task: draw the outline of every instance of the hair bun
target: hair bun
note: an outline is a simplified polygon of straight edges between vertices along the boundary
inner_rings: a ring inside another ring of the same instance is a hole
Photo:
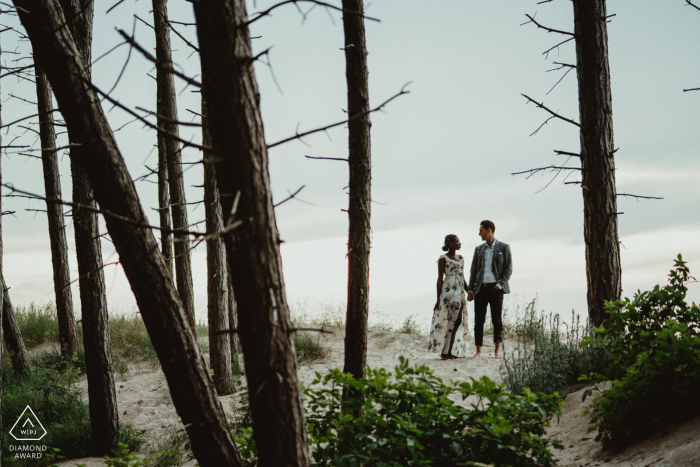
[[[446,252],[450,250],[449,249],[447,246],[444,246],[443,245],[442,250]]]

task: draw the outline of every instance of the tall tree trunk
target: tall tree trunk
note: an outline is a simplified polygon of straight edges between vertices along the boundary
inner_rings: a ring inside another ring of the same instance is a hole
[[[170,230],[172,226],[171,222],[168,168],[168,149],[172,143],[168,138],[159,133],[157,137],[158,145],[158,188],[159,210],[161,233],[161,251],[164,257],[168,270],[173,278],[175,278],[173,267],[173,262],[174,258],[172,236]],[[157,70],[157,113],[161,113],[162,98],[166,85],[164,81],[168,74]],[[164,11],[156,8],[160,8],[161,4],[165,5],[165,1],[157,0],[153,2],[154,12],[154,16],[160,16],[157,11]],[[164,32],[156,29],[156,34],[166,34],[169,38],[169,29]],[[158,125],[164,129],[163,123],[159,118]]]
[[[30,371],[30,361],[14,312],[7,286],[4,278],[4,274],[0,274],[0,285],[3,290],[3,305],[2,324],[5,342],[11,359],[14,373],[19,376],[26,374]]]
[[[174,253],[177,288],[183,303],[188,321],[193,330],[195,329],[194,295],[191,268],[189,236],[185,233],[176,232],[188,230],[188,222],[187,211],[180,145],[178,141],[159,132],[159,155],[162,147],[165,153],[167,161],[167,177],[169,185],[173,227],[175,231]],[[171,135],[178,135],[176,95],[173,74],[159,66],[156,73],[157,85],[157,109],[158,119],[158,127]],[[170,37],[166,0],[153,0],[154,23],[156,38],[156,57],[160,63],[172,64]]]
[[[3,276],[3,254],[2,231],[2,195],[0,190],[0,276]],[[3,326],[2,326],[4,315],[3,310],[4,306],[0,306],[0,363],[2,362],[3,354]],[[3,400],[2,395],[2,372],[0,369],[0,427],[3,427],[2,420],[1,400]],[[0,287],[0,303],[4,303],[4,287]],[[0,127],[2,127],[2,106],[1,91],[0,94]],[[2,48],[0,42],[0,75],[2,70]],[[0,185],[2,182],[2,159],[0,154]],[[0,451],[0,467],[2,464],[2,454]],[[2,144],[2,135],[0,131],[0,147]]]
[[[241,466],[241,461],[228,429],[224,413],[206,368],[205,362],[197,344],[193,330],[187,321],[182,303],[173,285],[153,234],[147,226],[148,220],[140,204],[132,181],[95,92],[87,82],[83,62],[69,30],[63,26],[67,20],[56,0],[13,0],[35,51],[35,59],[47,74],[69,130],[81,138],[78,142],[87,150],[76,154],[92,185],[95,197],[105,215],[107,228],[119,254],[120,261],[131,286],[148,332],[163,369],[175,407],[187,431],[194,454],[202,467]]]
[[[349,198],[348,285],[344,372],[349,372],[357,378],[363,377],[363,371],[366,364],[369,293],[370,218],[371,204],[371,168],[370,129],[367,58],[362,0],[343,0],[343,20],[345,35],[346,72],[348,96],[348,114],[352,116],[364,114],[348,123],[349,133]],[[344,397],[349,396],[344,390]]]
[[[161,138],[159,134],[158,141],[158,189],[159,211],[161,247],[161,252],[164,258],[168,272],[174,279],[173,262],[173,248],[171,228],[170,199],[168,186],[167,155],[165,149],[165,138]]]
[[[62,354],[69,356],[78,351],[78,342],[74,320],[72,296],[70,285],[70,277],[67,240],[66,241],[63,207],[61,203],[47,201],[47,212],[53,271],[54,287]],[[39,129],[42,152],[42,161],[44,178],[45,194],[48,199],[62,200],[62,194],[55,141],[56,139],[54,126],[53,107],[51,89],[44,73],[40,68],[35,67],[35,72],[39,121]]]
[[[236,329],[238,328],[237,307],[233,290],[233,286],[230,263],[226,258],[228,300],[229,328]],[[236,359],[236,367],[239,368],[238,359],[238,333],[230,333],[230,339],[231,353],[232,359]]]
[[[597,327],[610,316],[603,309],[605,300],[618,300],[621,293],[621,271],[618,234],[611,89],[608,56],[608,44],[605,0],[573,0],[574,12],[581,132],[580,130],[583,198],[584,202],[584,234],[586,247],[587,295],[590,319]]]
[[[259,95],[253,67],[253,58],[244,0],[211,0],[194,4],[202,67],[203,91],[215,160],[217,177],[226,227],[230,229],[225,238],[228,262],[231,266],[233,287],[238,307],[239,334],[243,347],[253,423],[253,434],[259,451],[259,466],[267,467],[308,466],[309,462],[307,435],[299,386],[289,310],[284,287],[278,235],[270,189],[267,149],[259,105]]]
[[[215,384],[220,395],[226,395],[232,393],[231,351],[229,333],[219,333],[229,329],[228,271],[226,265],[226,254],[225,247],[222,237],[207,239],[207,283],[210,367],[213,371]],[[212,155],[205,149],[204,156],[204,196],[206,227],[207,234],[212,234],[220,231],[224,228],[218,188],[216,182],[216,172]],[[203,101],[202,110],[202,122],[203,146],[209,147],[211,143],[206,116],[205,106]]]
[[[115,442],[119,429],[117,406],[109,331],[107,301],[104,278],[98,213],[73,206],[73,219],[77,254],[87,378],[91,427],[92,450],[94,455],[103,455],[109,453]],[[61,6],[71,20],[68,24],[84,66],[83,71],[88,80],[91,75],[91,54],[93,11],[94,7],[93,0],[61,0]],[[94,155],[86,148],[80,145],[70,149],[74,202],[92,209],[97,208],[90,182],[81,161]],[[86,139],[87,135],[82,134],[74,128],[68,127],[70,143],[78,143]]]

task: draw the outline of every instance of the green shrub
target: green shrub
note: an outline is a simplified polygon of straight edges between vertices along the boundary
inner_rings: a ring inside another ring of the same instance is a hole
[[[27,304],[14,307],[14,313],[24,341],[27,348],[31,348],[46,342],[59,342],[59,333],[56,308],[54,302],[37,303],[31,302]]]
[[[506,351],[501,369],[501,375],[509,390],[514,393],[520,393],[525,387],[535,392],[551,393],[558,392],[563,394],[574,388],[581,374],[599,371],[603,369],[607,363],[606,354],[598,347],[591,345],[580,345],[585,335],[590,332],[590,326],[582,326],[578,317],[572,313],[571,325],[560,322],[559,315],[550,315],[548,320],[543,316],[536,320],[532,318],[532,313],[527,314],[531,317],[526,319],[519,328],[514,345]]]
[[[397,330],[397,332],[412,335],[427,335],[427,329],[423,329],[421,325],[416,321],[417,314],[413,314],[406,317],[401,325]]]
[[[670,284],[662,288],[657,285],[652,291],[638,292],[633,298],[606,303],[606,311],[610,313],[610,319],[590,337],[583,340],[586,345],[595,345],[607,353],[610,365],[581,379],[589,383],[611,382],[611,386],[596,398],[593,407],[595,413],[588,431],[598,430],[597,440],[602,440],[606,447],[622,447],[654,432],[663,426],[700,414],[700,403],[697,396],[700,392],[700,310],[696,304],[688,305],[685,300],[687,289],[684,284],[693,277],[679,253],[670,277]],[[592,394],[590,389],[583,397]]]
[[[468,382],[444,384],[428,367],[410,367],[407,360],[401,356],[401,364],[395,367],[395,378],[384,369],[366,369],[367,378],[358,380],[333,368],[324,378],[319,373],[313,384],[323,383],[325,387],[302,389],[308,403],[307,420],[314,458],[318,466],[359,466],[396,467],[408,465],[461,466],[473,461],[514,465],[533,464],[552,465],[552,456],[547,446],[561,447],[559,442],[541,438],[550,417],[559,413],[564,401],[557,395],[536,395],[527,390],[521,396],[507,393],[503,384],[497,384],[486,377]],[[473,395],[479,400],[469,409],[457,405],[447,397],[451,394],[459,394],[463,400]],[[353,387],[361,396],[342,403],[341,394],[344,385]]]
[[[69,458],[85,457],[90,454],[90,441],[91,437],[89,412],[87,404],[83,401],[80,390],[74,385],[81,371],[76,366],[78,356],[74,356],[72,367],[64,361],[58,362],[63,369],[59,370],[54,367],[43,367],[34,365],[31,371],[20,379],[14,375],[9,365],[3,365],[3,382],[2,405],[3,417],[2,438],[2,453],[8,453],[10,444],[16,443],[9,433],[12,426],[27,406],[30,406],[48,433],[36,444],[50,446],[59,450],[62,457]],[[130,426],[122,424],[119,435],[119,441],[127,442],[131,448],[137,448],[141,443],[140,433],[135,433]],[[43,462],[24,459],[22,465],[34,465]]]

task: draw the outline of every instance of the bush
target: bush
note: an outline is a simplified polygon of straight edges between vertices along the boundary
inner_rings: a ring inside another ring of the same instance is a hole
[[[536,395],[527,390],[520,396],[505,392],[503,384],[498,385],[486,377],[470,382],[444,384],[427,366],[410,368],[407,360],[401,356],[401,364],[395,368],[395,379],[384,369],[366,369],[367,378],[358,380],[333,368],[324,378],[319,373],[313,384],[332,383],[331,388],[303,388],[308,403],[307,420],[314,458],[319,466],[366,466],[388,467],[432,465],[449,466],[467,465],[470,461],[516,465],[533,464],[552,465],[552,456],[547,446],[561,448],[560,443],[542,438],[550,416],[560,413],[563,401],[556,395]],[[479,401],[469,409],[457,405],[447,396],[457,393],[463,400],[474,394]],[[344,385],[352,387],[362,395],[342,403],[341,390]]]
[[[303,388],[309,439],[316,466],[352,467],[455,466],[474,466],[481,462],[499,465],[555,465],[548,447],[563,448],[560,442],[542,438],[552,416],[559,415],[564,403],[558,395],[535,394],[526,389],[521,396],[505,392],[503,384],[497,384],[486,377],[470,382],[444,384],[427,366],[410,368],[407,360],[401,356],[401,364],[395,368],[395,378],[384,369],[366,369],[367,378],[357,380],[348,374],[332,368],[325,377],[317,373],[313,384],[324,383],[319,389]],[[246,467],[257,465],[257,453],[250,428],[238,429],[234,437]],[[452,394],[459,394],[463,400],[474,395],[479,400],[469,409],[457,405],[448,397]],[[352,386],[362,395],[358,398],[343,402],[341,393],[344,385]]]
[[[9,453],[9,444],[17,444],[8,432],[26,407],[30,406],[43,425],[47,432],[46,436],[33,444],[46,445],[59,450],[61,456],[68,458],[84,457],[90,454],[90,442],[91,436],[89,410],[75,383],[81,371],[75,366],[69,366],[61,371],[55,368],[34,366],[32,370],[21,378],[15,377],[10,365],[4,364],[3,369],[3,382],[2,405],[3,416],[2,439],[2,453]],[[139,433],[134,432],[130,426],[122,424],[119,435],[119,441],[128,443],[130,447],[137,448],[142,442]],[[23,460],[24,465],[32,465],[33,460]],[[75,356],[73,363],[78,362]],[[61,361],[62,366],[68,363]]]
[[[700,392],[700,310],[696,304],[688,305],[685,301],[687,289],[684,284],[693,278],[680,253],[671,272],[669,285],[661,288],[657,285],[652,291],[639,292],[629,299],[606,303],[606,311],[610,313],[610,319],[590,337],[583,340],[586,345],[595,345],[607,353],[610,365],[581,379],[591,384],[611,380],[611,386],[596,398],[592,408],[595,412],[589,432],[598,429],[596,440],[602,440],[606,447],[622,447],[654,432],[663,426],[700,414],[700,403],[697,396]],[[583,397],[592,394],[590,389]]]
[[[505,353],[504,362],[501,368],[501,375],[509,390],[514,393],[520,393],[525,387],[535,392],[551,393],[558,392],[564,394],[575,388],[575,385],[582,374],[599,371],[605,367],[607,360],[605,352],[593,345],[581,345],[581,340],[592,331],[589,326],[582,326],[578,317],[572,312],[571,326],[560,322],[559,315],[550,315],[548,320],[543,315],[537,320],[532,312],[527,314],[528,318],[521,323],[514,348]],[[527,307],[534,311],[534,301]]]

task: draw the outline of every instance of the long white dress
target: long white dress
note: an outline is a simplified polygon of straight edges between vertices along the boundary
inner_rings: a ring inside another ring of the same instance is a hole
[[[434,311],[429,340],[428,350],[441,354],[448,352],[453,332],[456,332],[451,354],[456,357],[466,357],[469,333],[467,324],[466,299],[464,287],[464,257],[456,256],[456,260],[451,259],[445,255],[441,255],[440,258],[445,258],[445,276],[439,302],[439,308]],[[454,324],[461,313],[462,319],[459,328],[455,331]]]

